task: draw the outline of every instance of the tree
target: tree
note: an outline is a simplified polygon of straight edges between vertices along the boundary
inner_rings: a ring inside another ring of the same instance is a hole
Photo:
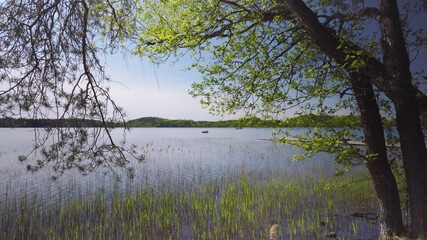
[[[396,110],[397,130],[398,128],[401,145],[406,176],[408,180],[408,189],[411,219],[411,228],[414,237],[421,236],[427,238],[427,216],[423,213],[427,212],[427,187],[420,183],[427,182],[427,177],[425,173],[427,169],[427,152],[423,133],[420,122],[420,113],[418,109],[413,107],[416,103],[416,92],[413,87],[410,69],[410,62],[400,22],[398,9],[396,1],[388,0],[380,0],[380,7],[382,14],[379,21],[382,34],[381,38],[383,53],[383,61],[387,71],[385,76],[389,82],[389,91]]]
[[[197,61],[194,65],[204,76],[202,82],[193,84],[191,95],[202,97],[201,102],[215,113],[244,111],[248,114],[262,114],[267,117],[280,116],[288,109],[298,105],[299,113],[316,111],[321,114],[333,114],[342,108],[349,109],[356,102],[361,114],[367,151],[365,155],[352,146],[342,147],[339,143],[348,141],[348,131],[342,131],[322,138],[323,150],[338,152],[337,161],[352,164],[346,156],[358,156],[365,160],[374,182],[383,212],[381,229],[383,238],[402,233],[403,227],[395,180],[388,163],[379,109],[376,103],[386,100],[385,96],[393,101],[397,115],[398,126],[408,184],[413,235],[426,235],[425,218],[422,214],[427,206],[424,194],[426,187],[419,183],[425,182],[426,161],[424,141],[420,141],[421,132],[418,109],[412,110],[415,105],[423,112],[427,106],[426,96],[412,84],[408,61],[396,68],[394,46],[380,45],[379,40],[393,38],[402,44],[402,30],[393,28],[401,25],[395,1],[380,1],[382,8],[364,7],[364,1],[311,1],[309,6],[302,0],[279,0],[272,4],[266,1],[230,1],[226,0],[210,1],[177,1],[144,1],[146,8],[142,11],[139,41],[136,50],[138,54],[147,56],[154,61],[161,62],[171,57],[179,57],[183,52],[190,51]],[[368,19],[378,21],[382,30],[379,37],[368,35],[363,24]],[[305,142],[301,144],[313,153],[322,150],[322,146]],[[392,78],[393,72],[407,71],[402,79]],[[330,100],[337,97],[342,99],[336,106],[331,105]],[[406,45],[398,45],[399,51],[406,51]],[[415,148],[419,149],[416,156],[409,153]],[[316,140],[318,132],[309,139]],[[413,134],[417,140],[409,139]],[[388,20],[394,23],[386,26]],[[394,32],[392,36],[388,36],[389,31]],[[385,95],[373,93],[380,91]],[[406,102],[400,106],[399,101]]]
[[[381,31],[381,38],[384,68],[385,70],[382,77],[384,81],[379,88],[384,91],[393,102],[396,111],[397,127],[399,134],[402,150],[405,172],[407,179],[411,219],[411,229],[413,237],[427,237],[427,217],[423,213],[427,212],[427,187],[421,183],[427,181],[427,176],[424,174],[427,169],[427,153],[423,134],[420,123],[420,114],[418,108],[414,108],[417,104],[416,98],[418,91],[413,87],[409,65],[409,58],[404,37],[402,31],[397,2],[392,0],[380,0],[380,7],[378,20]],[[318,32],[327,29],[317,26],[313,19],[310,23],[306,15],[313,16],[313,14],[302,1],[295,0],[291,0],[283,3],[292,10],[299,18],[299,22],[303,25],[313,39],[317,39],[318,43],[321,47],[338,61],[345,52],[332,50],[334,44],[337,48],[340,43],[330,32]],[[366,65],[363,70],[369,71],[368,68],[378,68],[372,63],[376,60],[367,58]],[[331,41],[329,42],[322,41],[323,36]],[[319,34],[322,36],[315,36]]]
[[[56,0],[40,1],[24,0],[26,1],[2,1],[0,5],[0,113],[2,117],[54,118],[60,121],[68,118],[98,120],[103,123],[103,128],[49,128],[42,131],[36,130],[36,140],[33,151],[26,156],[21,156],[20,161],[27,161],[35,151],[39,157],[36,162],[28,161],[28,169],[35,171],[50,163],[58,175],[71,168],[77,168],[85,174],[97,168],[113,169],[114,166],[126,167],[127,157],[135,154],[134,149],[128,148],[123,144],[116,144],[111,135],[110,123],[124,120],[123,110],[115,104],[108,91],[108,78],[98,55],[113,52],[119,50],[121,40],[129,35],[128,22],[134,21],[136,10],[134,1],[60,1]],[[133,169],[127,168],[131,174]]]

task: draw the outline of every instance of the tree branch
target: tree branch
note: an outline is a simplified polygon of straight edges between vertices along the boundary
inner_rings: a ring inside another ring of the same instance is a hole
[[[301,0],[279,0],[281,6],[293,12],[293,16],[297,19],[300,25],[305,29],[312,39],[320,47],[339,64],[346,67],[347,71],[355,71],[349,67],[350,63],[347,55],[353,54],[357,56],[356,52],[363,52],[359,58],[364,59],[365,66],[358,71],[363,71],[370,79],[370,81],[380,89],[384,90],[387,96],[392,100],[391,91],[392,87],[386,78],[387,74],[384,64],[362,49],[357,45],[349,40],[343,41],[338,38],[336,32],[332,29],[325,26],[320,23],[317,16]],[[417,95],[418,108],[422,111],[427,111],[427,96],[415,88],[412,90],[416,91]]]
[[[325,18],[325,20],[324,24],[327,25],[332,21],[336,19],[337,19],[341,22],[346,22],[350,21],[359,20],[363,18],[373,18],[371,19],[379,20],[380,14],[381,14],[379,9],[374,7],[369,7],[361,9],[358,11],[353,13],[347,14],[345,14],[337,12],[331,15],[320,15],[317,17],[321,18]]]

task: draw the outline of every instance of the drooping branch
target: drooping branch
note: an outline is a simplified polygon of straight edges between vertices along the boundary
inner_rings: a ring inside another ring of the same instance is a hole
[[[57,123],[69,123],[65,119],[78,119],[68,128],[59,128],[53,126],[44,130],[35,130],[34,149],[27,155],[20,157],[21,162],[28,160],[28,170],[36,171],[46,165],[51,165],[58,176],[70,168],[76,168],[86,174],[98,168],[106,168],[111,170],[114,165],[128,169],[126,157],[136,156],[135,150],[122,144],[116,144],[111,135],[112,123],[123,121],[125,116],[122,109],[113,101],[108,91],[108,78],[105,74],[105,69],[99,57],[107,49],[114,49],[125,34],[130,31],[127,24],[134,18],[133,11],[123,15],[124,9],[131,9],[133,5],[131,0],[115,1],[108,4],[84,0],[76,1],[61,1],[57,0],[41,1],[7,1],[0,3],[0,41],[2,45],[0,52],[0,114],[4,117],[18,117],[35,119],[46,118],[54,118]],[[85,128],[90,121],[96,128]],[[104,36],[105,42],[100,40]]]

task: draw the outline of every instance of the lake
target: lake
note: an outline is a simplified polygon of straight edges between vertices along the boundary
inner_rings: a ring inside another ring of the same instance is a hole
[[[278,173],[286,172],[291,176],[320,175],[331,176],[339,166],[332,161],[330,154],[320,154],[311,159],[299,162],[292,161],[291,155],[299,152],[295,147],[270,141],[273,129],[265,128],[246,128],[242,129],[224,128],[135,128],[125,135],[128,143],[142,147],[145,157],[145,161],[132,163],[137,176],[131,181],[135,184],[145,183],[154,186],[161,185],[163,181],[171,182],[181,185],[202,183],[214,178],[219,178],[232,175],[237,177],[243,169],[253,177],[261,179],[272,178]],[[115,184],[115,177],[111,172],[106,175],[98,171],[85,177],[75,171],[66,172],[58,181],[51,181],[50,177],[54,174],[49,167],[43,169],[39,172],[32,173],[26,171],[26,164],[18,161],[18,155],[27,155],[33,144],[34,129],[20,129],[0,129],[0,171],[2,180],[0,184],[0,191],[3,192],[7,189],[17,192],[40,191],[48,193],[54,193],[56,188],[60,188],[71,182],[74,185],[79,185],[79,190],[86,189],[91,190],[94,186],[87,186],[86,182],[98,182],[102,184]],[[122,139],[123,129],[114,129],[113,136],[118,140]],[[121,175],[124,183],[129,184],[125,176]],[[208,133],[201,132],[208,129]],[[120,173],[120,169],[116,170]]]
[[[196,186],[215,181],[228,181],[225,179],[239,179],[243,174],[256,182],[271,181],[276,179],[325,178],[332,177],[339,166],[333,162],[331,155],[325,153],[319,154],[310,159],[298,162],[292,161],[292,155],[301,151],[293,146],[281,144],[270,140],[273,129],[243,128],[245,129],[218,128],[136,128],[126,135],[128,144],[134,144],[141,147],[146,159],[142,163],[135,162],[131,163],[135,170],[135,175],[134,179],[128,179],[121,170],[116,169],[122,180],[118,182],[112,173],[95,172],[83,177],[79,172],[72,170],[67,172],[55,181],[50,180],[53,173],[49,167],[34,173],[26,172],[26,165],[18,162],[18,156],[29,152],[33,143],[34,129],[0,129],[0,205],[2,209],[7,202],[18,201],[34,194],[43,199],[39,201],[49,201],[49,199],[59,199],[61,207],[67,205],[69,199],[79,199],[92,196],[102,189],[108,195],[118,191],[120,196],[129,193],[134,193],[142,188],[148,188],[155,192],[166,189],[191,189]],[[378,233],[377,229],[371,226],[368,230],[360,231],[362,236],[375,237]],[[121,138],[123,131],[119,129],[114,129],[113,134],[117,139]],[[182,235],[180,239],[192,239],[191,231]],[[358,220],[357,224],[366,228],[366,223]],[[294,133],[305,129],[293,129]],[[343,224],[350,224],[347,219]],[[205,129],[209,133],[202,133]]]

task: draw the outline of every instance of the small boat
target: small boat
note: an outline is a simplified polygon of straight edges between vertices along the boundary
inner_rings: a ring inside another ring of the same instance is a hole
[[[203,130],[202,133],[208,133],[208,130]]]

